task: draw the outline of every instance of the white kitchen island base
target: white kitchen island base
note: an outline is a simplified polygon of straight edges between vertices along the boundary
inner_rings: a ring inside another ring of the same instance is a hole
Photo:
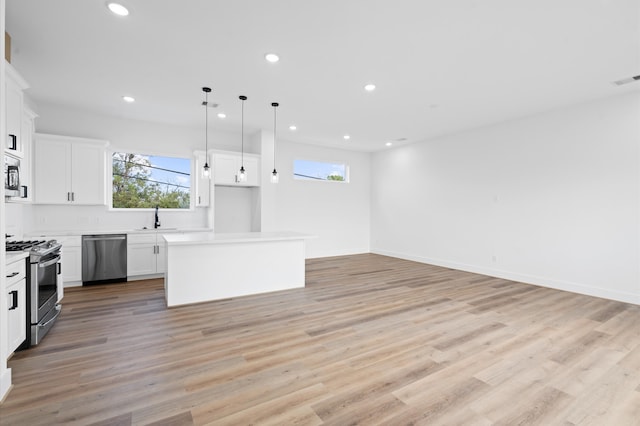
[[[274,291],[305,287],[305,241],[311,235],[289,232],[265,232],[231,234],[203,233],[164,235],[166,247],[165,295],[168,307]]]

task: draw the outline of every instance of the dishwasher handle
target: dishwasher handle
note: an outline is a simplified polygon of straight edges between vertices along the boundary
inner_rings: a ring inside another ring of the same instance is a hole
[[[95,241],[116,240],[123,240],[127,239],[125,235],[121,235],[117,236],[93,236],[87,237],[89,236],[83,236],[83,240],[86,241]]]

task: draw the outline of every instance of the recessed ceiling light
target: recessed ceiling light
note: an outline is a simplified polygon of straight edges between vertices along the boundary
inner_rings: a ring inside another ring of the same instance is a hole
[[[226,118],[226,114],[224,113],[219,113],[217,114],[218,118],[222,119]]]
[[[365,90],[370,92],[375,90],[376,88],[376,86],[375,85],[370,83],[370,84],[365,85],[364,88]]]
[[[346,140],[349,140],[350,139],[350,135],[347,134],[342,137]]]
[[[280,59],[278,55],[273,53],[269,53],[265,55],[265,59],[269,62],[271,63],[275,63],[279,61],[279,59]]]
[[[131,103],[135,102],[135,98],[134,98],[130,96],[122,96],[123,101],[128,102],[126,103]]]
[[[388,146],[388,147],[393,145],[393,143],[391,142],[386,142],[386,144],[384,145]]]
[[[297,126],[295,125],[290,125],[289,128],[289,130],[293,131],[297,130]]]
[[[109,2],[107,5],[110,11],[115,14],[121,16],[125,16],[129,15],[129,13],[128,9],[124,6],[118,3]]]

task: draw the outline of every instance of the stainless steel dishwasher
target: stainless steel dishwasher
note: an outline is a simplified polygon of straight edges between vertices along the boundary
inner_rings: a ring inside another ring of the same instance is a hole
[[[103,235],[82,235],[82,278],[83,284],[89,284],[127,281],[127,238],[126,234],[107,234]]]

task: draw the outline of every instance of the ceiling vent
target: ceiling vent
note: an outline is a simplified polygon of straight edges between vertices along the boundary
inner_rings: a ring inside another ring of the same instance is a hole
[[[640,80],[640,75],[637,75],[632,77],[619,80],[612,82],[616,85],[619,86],[627,84]]]
[[[211,108],[216,108],[220,105],[219,104],[214,102],[210,102],[202,101],[201,105],[203,106],[207,105]]]

